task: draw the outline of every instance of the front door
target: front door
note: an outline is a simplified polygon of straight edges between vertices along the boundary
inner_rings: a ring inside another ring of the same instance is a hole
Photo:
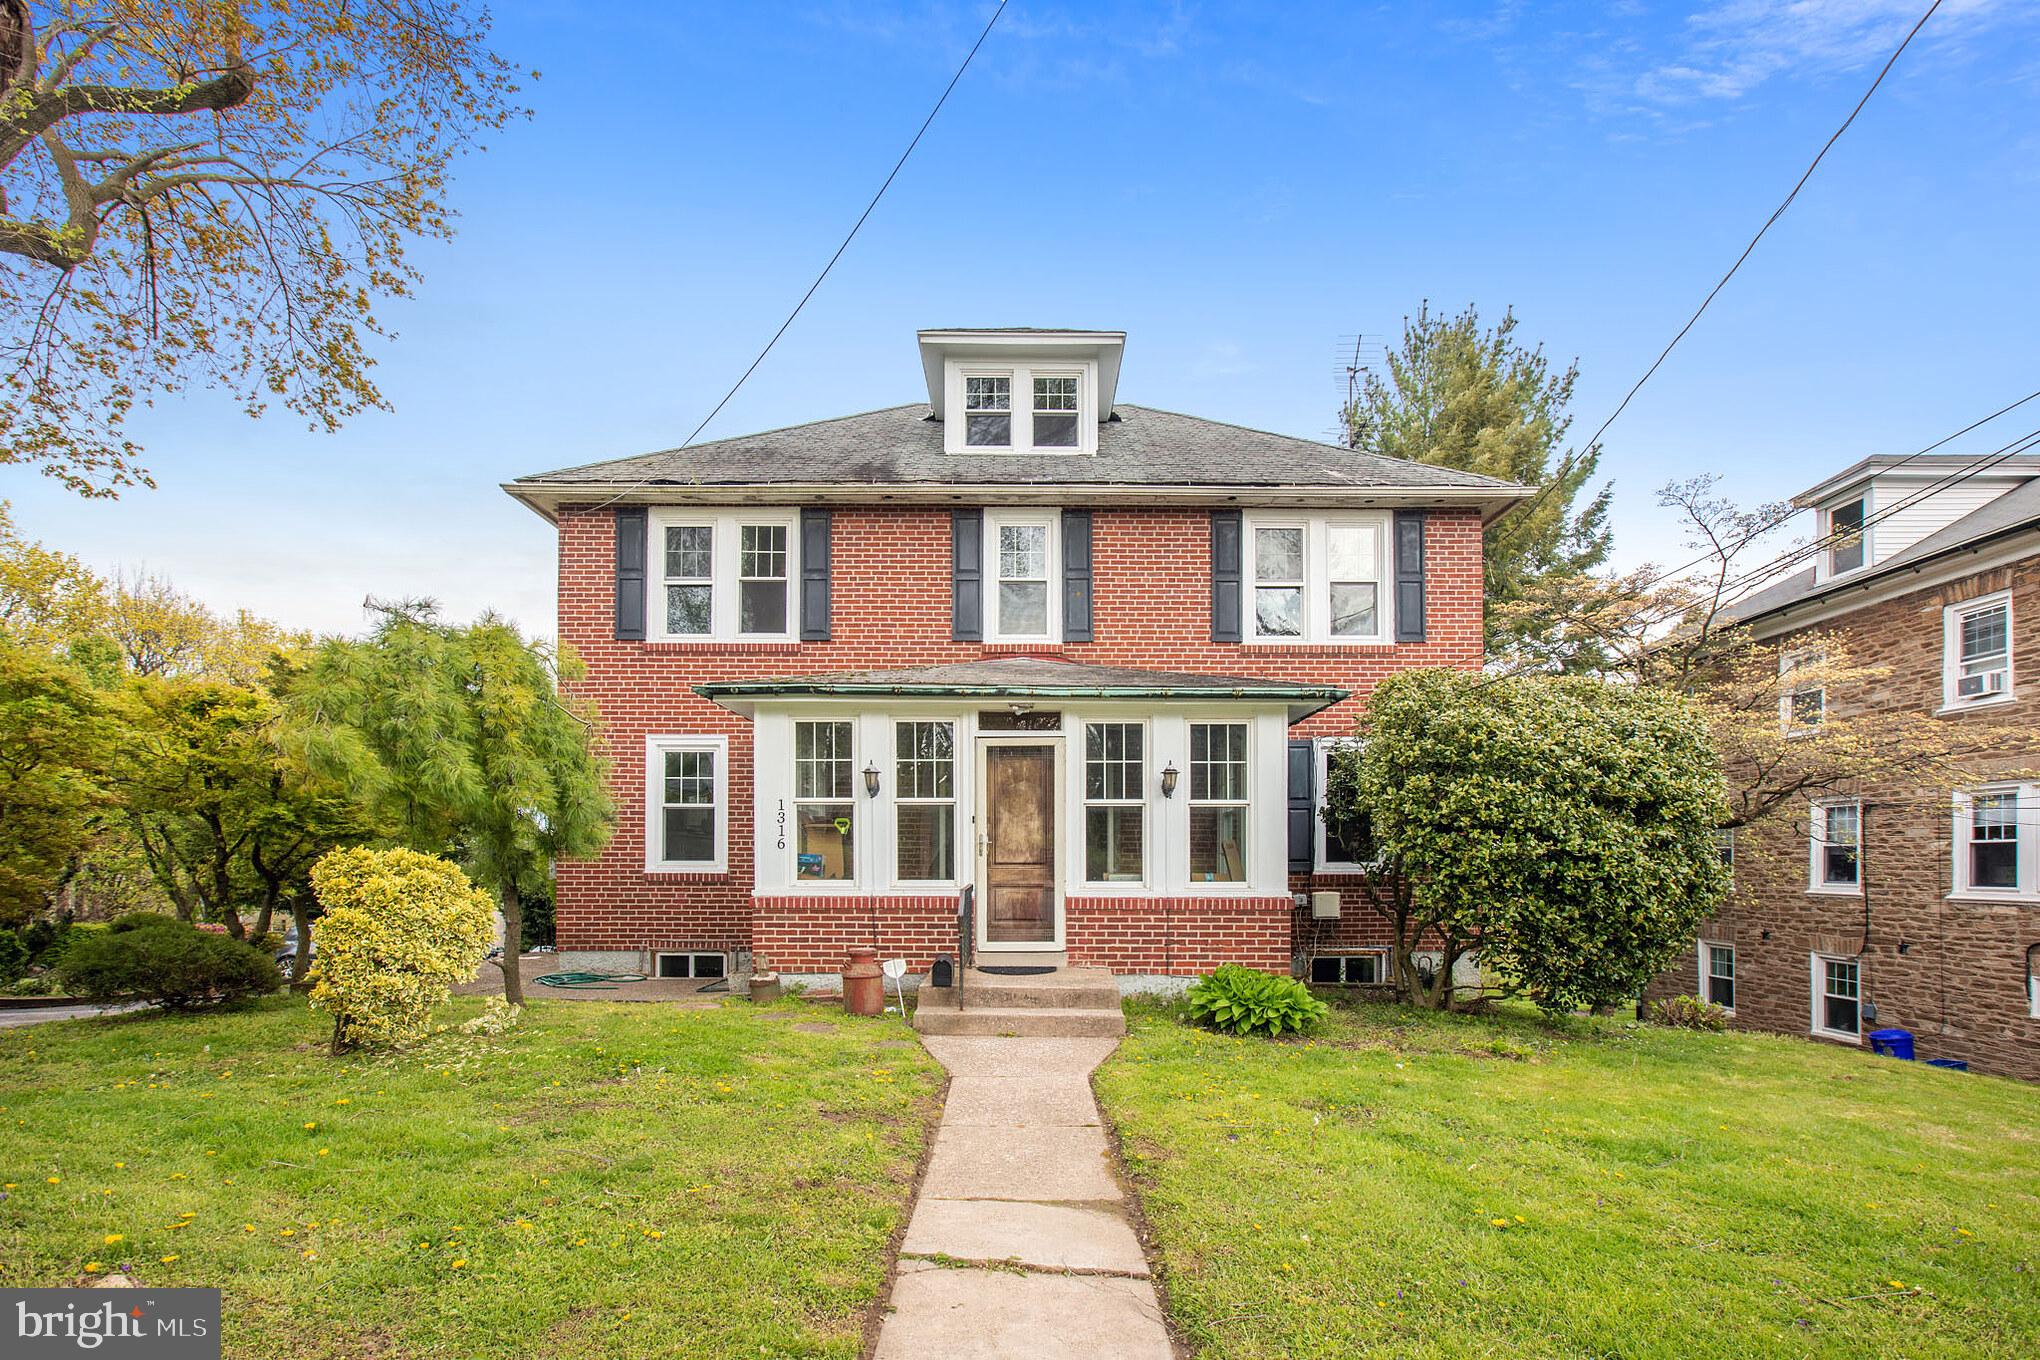
[[[1056,863],[1054,797],[1055,747],[1003,745],[984,746],[987,830],[985,848],[985,941],[994,944],[1053,944],[1056,938]]]

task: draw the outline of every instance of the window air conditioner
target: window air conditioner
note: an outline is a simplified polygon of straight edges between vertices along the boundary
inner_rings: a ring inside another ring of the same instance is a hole
[[[1994,670],[1974,675],[1966,675],[1959,678],[1957,689],[1958,698],[1976,698],[2003,693],[2006,676],[2005,672]]]

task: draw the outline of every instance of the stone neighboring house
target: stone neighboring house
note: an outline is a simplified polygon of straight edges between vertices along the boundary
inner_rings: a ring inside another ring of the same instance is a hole
[[[1984,468],[1967,456],[1871,457],[1803,493],[1795,502],[1812,511],[1823,550],[1812,567],[1741,602],[1734,615],[1793,662],[1792,637],[1814,627],[1844,635],[1852,658],[1889,671],[1863,693],[1788,693],[1780,722],[1816,723],[1826,715],[1889,706],[1917,707],[1950,725],[1954,745],[1965,728],[1995,732],[1981,763],[1990,777],[1968,788],[1881,786],[1809,802],[1803,816],[1743,830],[1732,844],[1735,891],[1678,969],[1659,980],[1654,993],[1697,993],[1733,1007],[1735,1026],[1799,1034],[1848,1045],[1865,1045],[1870,1030],[1895,1026],[1913,1032],[1919,1057],[1964,1059],[1976,1070],[2040,1079],[2040,741],[2040,680],[2023,670],[2040,660],[2040,457],[2018,456]]]
[[[588,663],[577,689],[601,706],[619,829],[601,858],[559,866],[556,932],[563,963],[694,977],[769,966],[791,976],[835,974],[853,944],[923,967],[957,948],[961,890],[975,886],[974,941],[985,960],[1104,966],[1125,979],[1181,978],[1229,961],[1359,983],[1379,978],[1386,938],[1359,907],[1359,872],[1316,815],[1328,743],[1350,732],[1372,686],[1402,668],[1482,664],[1482,525],[1527,494],[1518,485],[1120,402],[1123,332],[1018,329],[922,331],[918,343],[927,401],[520,479],[504,489],[558,527],[559,637]],[[1342,894],[1337,917],[1312,916],[1311,889]]]

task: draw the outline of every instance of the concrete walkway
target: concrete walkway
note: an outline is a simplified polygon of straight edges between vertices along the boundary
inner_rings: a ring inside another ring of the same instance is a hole
[[[925,1037],[926,1048],[951,1072],[951,1086],[929,1165],[911,1217],[875,1353],[879,1360],[921,1360],[940,1355],[1019,1358],[1100,1357],[1166,1360],[1174,1354],[1148,1267],[1111,1168],[1105,1132],[1087,1077],[1117,1047],[1117,1039]]]

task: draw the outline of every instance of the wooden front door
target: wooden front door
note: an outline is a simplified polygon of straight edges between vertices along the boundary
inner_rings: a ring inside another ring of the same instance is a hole
[[[1054,804],[1055,749],[1050,746],[989,745],[983,748],[986,761],[985,938],[988,943],[1053,943],[1056,937],[1056,858]]]

